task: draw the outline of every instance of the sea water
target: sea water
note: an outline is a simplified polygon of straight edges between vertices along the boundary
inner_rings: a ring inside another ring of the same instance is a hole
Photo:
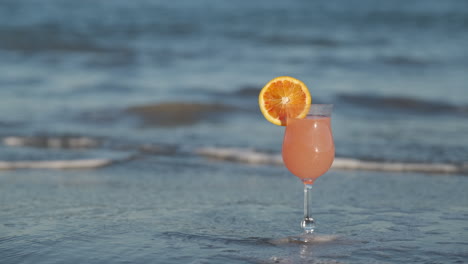
[[[27,167],[32,169],[0,170],[0,263],[91,263],[114,262],[149,263],[387,263],[462,263],[467,261],[468,209],[466,166],[468,159],[468,74],[467,37],[468,6],[466,1],[357,1],[251,1],[231,3],[215,1],[49,1],[5,0],[0,5],[0,168]],[[288,237],[299,235],[303,200],[301,183],[278,162],[284,130],[267,122],[257,107],[257,94],[267,81],[279,75],[289,75],[300,79],[308,85],[314,103],[331,103],[335,105],[332,121],[337,161],[357,160],[356,170],[345,170],[342,163],[317,180],[312,190],[319,238],[334,238],[324,243],[300,244],[289,242]],[[110,160],[110,166],[89,169],[61,170],[37,169],[43,161],[96,160]],[[417,168],[403,173],[397,168]]]

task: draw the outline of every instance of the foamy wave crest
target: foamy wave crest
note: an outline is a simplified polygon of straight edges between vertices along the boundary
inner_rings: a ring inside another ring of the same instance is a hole
[[[59,160],[37,161],[0,161],[0,170],[28,169],[90,169],[104,167],[117,162],[116,160],[108,159],[84,159],[82,160]]]
[[[2,143],[7,146],[16,146],[14,147],[22,146],[26,146],[42,148],[67,148],[71,149],[92,148],[98,147],[100,145],[100,141],[96,139],[87,137],[60,136],[33,136],[29,137],[15,136],[11,136],[3,138]]]
[[[394,162],[384,162],[370,161],[348,158],[344,158],[336,157],[332,166],[332,169],[346,170],[367,170],[378,171],[401,172],[420,172],[433,173],[468,174],[468,162],[461,164],[439,163],[416,163]],[[197,154],[210,158],[238,162],[253,164],[261,164],[282,165],[283,163],[281,155],[263,152],[252,149],[240,148],[227,148],[205,147],[196,150]]]
[[[231,148],[202,147],[194,151],[198,154],[210,158],[246,163],[255,164],[268,164],[279,165],[283,164],[281,155],[277,154],[273,154],[261,152],[251,149]]]

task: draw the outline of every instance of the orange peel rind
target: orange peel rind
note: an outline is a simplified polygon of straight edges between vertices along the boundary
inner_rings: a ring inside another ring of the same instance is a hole
[[[287,118],[302,118],[306,117],[310,107],[312,99],[309,91],[306,85],[301,81],[295,78],[287,76],[281,76],[273,79],[266,84],[262,89],[259,95],[259,106],[262,113],[267,120],[276,125],[283,126],[287,126]]]

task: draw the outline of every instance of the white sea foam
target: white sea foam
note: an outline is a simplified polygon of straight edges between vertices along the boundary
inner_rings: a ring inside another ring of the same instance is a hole
[[[83,159],[81,160],[58,160],[36,161],[0,161],[0,170],[28,169],[89,169],[102,167],[107,166],[111,164],[116,162],[116,160],[108,159]]]
[[[378,171],[401,172],[417,172],[434,173],[457,174],[468,174],[468,162],[456,164],[457,163],[423,163],[401,162],[377,161],[370,161],[348,158],[336,157],[332,165],[332,169],[345,170],[363,170]],[[208,158],[250,164],[258,164],[283,165],[281,154],[277,153],[270,153],[248,148],[210,147],[202,147],[191,150],[182,150],[177,148],[171,147],[170,151],[160,146],[151,146],[151,148],[145,145],[140,148],[140,154],[155,152],[161,154],[172,155],[176,153],[193,154],[203,156]],[[57,160],[35,161],[24,160],[16,161],[0,161],[0,170],[23,169],[84,169],[104,167],[115,163],[131,159],[134,156],[130,155],[123,158],[120,157],[116,159],[107,157],[103,158],[71,160]],[[96,142],[87,138],[78,138],[59,139],[55,142],[56,138],[37,138],[7,137],[3,139],[3,145],[14,146],[30,146],[79,148],[95,146]]]
[[[30,137],[14,136],[11,136],[3,138],[2,143],[7,146],[27,146],[47,148],[73,148],[71,149],[80,148],[93,148],[99,146],[100,143],[99,140],[87,137],[58,136],[57,137],[49,136],[38,136]]]
[[[416,172],[439,173],[446,173],[450,174],[459,173],[468,173],[468,163],[459,164],[441,163],[422,163],[374,161],[370,161],[348,158],[344,158],[336,157],[332,166],[332,169],[346,170],[366,170],[379,171],[402,172]],[[197,154],[210,158],[224,160],[253,164],[264,164],[279,165],[283,164],[282,159],[280,154],[276,154],[268,153],[246,148],[227,148],[206,147],[195,150]]]
[[[195,150],[195,153],[210,158],[240,162],[254,164],[268,164],[279,165],[283,164],[281,155],[277,154],[273,154],[262,152],[257,151],[253,149],[233,148],[204,147]]]

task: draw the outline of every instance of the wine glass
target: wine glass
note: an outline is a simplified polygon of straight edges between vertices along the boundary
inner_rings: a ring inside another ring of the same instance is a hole
[[[333,105],[329,104],[312,104],[308,114],[304,119],[288,118],[282,148],[282,156],[285,165],[290,172],[301,179],[304,184],[304,217],[300,225],[304,230],[306,235],[312,234],[315,228],[315,222],[311,215],[311,189],[316,179],[328,171],[333,162],[335,154],[335,150],[331,126],[331,114]]]

